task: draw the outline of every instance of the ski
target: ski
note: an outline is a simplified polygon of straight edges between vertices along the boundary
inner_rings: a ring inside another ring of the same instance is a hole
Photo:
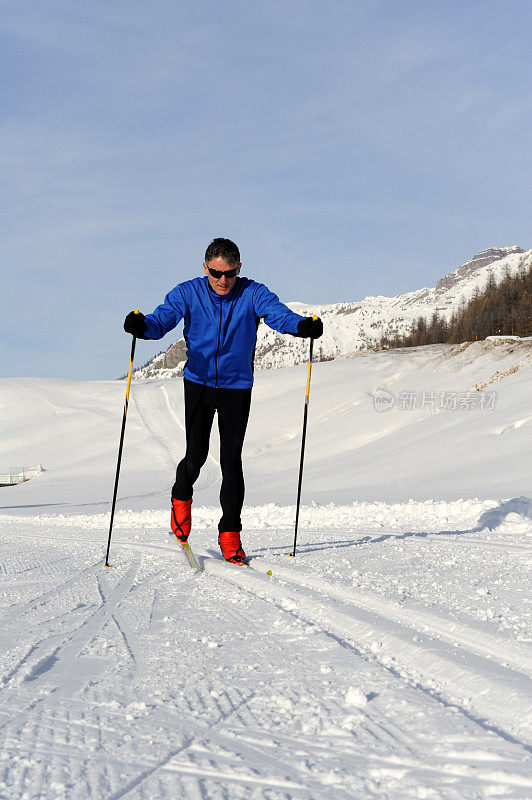
[[[175,536],[173,532],[170,532],[170,534],[180,546],[184,552],[191,567],[195,569],[200,572],[204,571],[202,567],[199,564],[188,542],[182,542]]]
[[[181,546],[184,551],[189,562],[191,566],[200,572],[204,571],[197,561],[195,556],[188,542],[183,543],[178,540]]]
[[[183,543],[178,539],[172,531],[168,533],[182,548],[191,567],[200,572],[204,572],[204,569],[199,564],[194,553],[191,548],[188,542]],[[251,558],[246,558],[242,563],[233,563],[230,565],[239,567],[241,566],[256,571],[260,571],[251,566]],[[216,561],[221,561],[224,563],[230,563],[232,562],[227,562],[222,558],[215,558]],[[265,574],[272,577],[272,570],[267,570]]]

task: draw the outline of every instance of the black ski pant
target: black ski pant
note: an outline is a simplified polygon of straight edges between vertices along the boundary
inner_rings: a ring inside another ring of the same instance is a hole
[[[251,389],[242,389],[212,388],[184,379],[186,443],[186,452],[176,471],[176,481],[172,490],[172,496],[177,499],[188,500],[192,498],[194,485],[208,456],[210,434],[215,412],[218,411],[218,424],[220,439],[220,461],[222,476],[220,499],[222,514],[218,527],[219,532],[228,531],[241,532],[241,512],[245,492],[241,456],[251,403]]]

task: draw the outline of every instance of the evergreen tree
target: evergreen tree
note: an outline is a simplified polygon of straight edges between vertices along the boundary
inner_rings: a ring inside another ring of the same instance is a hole
[[[501,282],[497,284],[493,273],[490,269],[484,291],[476,288],[469,302],[462,301],[457,312],[453,312],[448,322],[435,311],[429,322],[420,316],[411,326],[408,334],[404,336],[395,335],[390,340],[386,339],[386,346],[390,348],[416,346],[439,343],[451,343],[455,344],[467,341],[481,340],[492,335],[514,335],[522,337],[532,336],[532,266],[527,268],[523,258],[516,274],[512,275],[507,267]]]

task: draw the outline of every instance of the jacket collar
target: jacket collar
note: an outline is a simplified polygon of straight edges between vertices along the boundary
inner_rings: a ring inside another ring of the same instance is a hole
[[[234,286],[230,293],[223,296],[219,295],[214,291],[210,285],[207,274],[203,279],[205,280],[207,288],[209,294],[213,300],[219,300],[222,302],[234,299],[238,290],[240,279],[238,275]]]

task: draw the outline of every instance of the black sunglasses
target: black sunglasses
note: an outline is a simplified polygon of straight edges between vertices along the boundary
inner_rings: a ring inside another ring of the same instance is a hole
[[[207,268],[211,276],[216,279],[220,279],[224,276],[229,279],[234,277],[237,275],[239,267],[225,271],[216,270],[211,268],[207,266]]]

